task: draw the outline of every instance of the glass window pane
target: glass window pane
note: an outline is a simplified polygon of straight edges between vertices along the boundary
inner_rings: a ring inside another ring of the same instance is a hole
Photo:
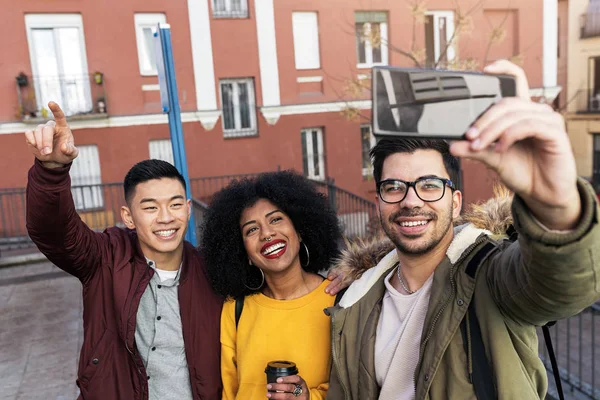
[[[317,177],[321,175],[319,159],[320,155],[318,147],[319,141],[320,140],[319,135],[320,132],[318,130],[314,130],[311,132],[312,136],[312,149],[314,169],[314,173],[315,177]]]
[[[53,29],[33,29],[31,32],[32,36],[36,68],[38,76],[33,78],[36,85],[37,104],[27,104],[27,108],[35,108],[40,109],[51,100],[55,101],[62,105],[64,103],[60,87],[59,75],[58,56],[56,52],[56,47]],[[32,112],[36,110],[27,110]],[[36,83],[35,78],[38,78]]]
[[[371,29],[370,38],[372,42],[371,44],[372,48],[372,57],[373,63],[382,63],[381,41],[380,24],[378,23],[371,23]]]
[[[151,140],[149,143],[149,149],[150,159],[156,159],[166,161],[174,165],[174,158],[172,148],[172,144],[170,139],[166,139],[162,140]]]
[[[80,32],[78,28],[58,28],[56,31],[60,48],[60,64],[62,68],[61,75],[61,82],[62,92],[65,97],[63,106],[68,113],[72,114],[92,111],[92,104],[90,96],[89,80],[86,72],[83,67],[80,36]]]
[[[230,0],[231,4],[231,11],[234,12],[241,12],[243,11],[242,6],[242,0]]]
[[[307,141],[307,136],[308,132],[306,131],[302,131],[301,134],[302,156],[304,176],[308,176],[309,173],[308,168],[308,160],[309,156],[307,152],[308,152]]]
[[[153,33],[154,29],[150,27],[144,27],[143,30],[144,52],[144,56],[142,61],[144,69],[148,71],[156,71],[156,60]]]
[[[355,26],[356,36],[357,48],[357,52],[358,64],[362,64],[366,63],[366,58],[365,54],[366,50],[365,48],[365,44],[364,23],[356,23]]]
[[[241,128],[245,129],[246,128],[251,128],[250,112],[250,108],[248,90],[248,84],[244,82],[238,84],[239,98],[240,118],[241,122]]]
[[[214,7],[215,11],[226,11],[226,0],[214,0]]]
[[[371,148],[371,137],[370,139],[371,134],[369,126],[362,126],[361,129],[362,156],[362,168],[366,169],[371,167],[371,162],[369,156],[369,152]]]
[[[233,86],[230,82],[221,84],[223,115],[223,122],[225,130],[230,130],[235,129],[235,122],[233,100]]]

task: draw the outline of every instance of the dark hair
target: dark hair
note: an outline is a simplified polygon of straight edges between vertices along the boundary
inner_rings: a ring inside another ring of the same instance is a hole
[[[154,159],[140,161],[130,169],[126,175],[123,183],[125,199],[128,204],[134,194],[136,186],[141,183],[151,180],[165,178],[177,179],[183,186],[186,190],[186,184],[183,177],[173,165],[165,161]]]
[[[256,178],[235,180],[228,186],[215,194],[204,217],[200,247],[205,258],[209,278],[214,289],[218,294],[230,298],[235,298],[259,292],[246,287],[258,287],[263,279],[257,268],[249,265],[240,227],[241,214],[247,208],[253,206],[259,199],[265,199],[273,203],[291,219],[295,229],[308,249],[310,256],[309,264],[302,268],[308,272],[316,273],[327,268],[338,254],[338,241],[342,237],[336,214],[329,206],[326,197],[317,191],[313,184],[302,176],[290,171],[259,174]],[[305,255],[304,246],[300,246],[300,256]]]
[[[376,183],[380,182],[384,162],[387,157],[396,153],[413,153],[418,150],[434,150],[438,152],[442,155],[444,166],[451,180],[457,185],[459,180],[459,172],[460,168],[458,158],[452,155],[449,150],[449,146],[447,142],[443,140],[433,139],[405,138],[383,138],[370,150],[370,157],[372,161],[374,178]]]

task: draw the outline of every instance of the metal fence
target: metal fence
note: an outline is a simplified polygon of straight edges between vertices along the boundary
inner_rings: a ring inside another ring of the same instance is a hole
[[[124,202],[122,183],[107,183],[109,184],[73,186],[72,191],[75,200],[78,213],[82,219],[90,228],[100,231],[112,226],[121,226],[120,209]],[[345,235],[349,237],[364,237],[377,228],[374,222],[375,204],[335,186],[334,180],[330,179],[326,181],[313,181],[319,191],[326,195],[332,207],[336,210]],[[11,189],[0,189],[0,251],[8,249],[31,247],[32,244],[27,235],[25,219],[25,188],[13,188]],[[256,176],[256,174],[246,174],[196,178],[190,179],[190,187],[193,199],[193,208],[198,226],[202,221],[203,214],[215,193],[228,185],[235,179],[239,179]]]
[[[578,398],[586,398],[600,400],[600,390],[597,386],[600,382],[600,367],[596,362],[596,356],[600,356],[600,348],[597,344],[596,332],[600,333],[600,305],[596,303],[579,314],[565,320],[559,321],[550,329],[552,339],[561,377],[566,392],[574,392]],[[553,370],[540,332],[540,342],[539,353],[549,372]]]

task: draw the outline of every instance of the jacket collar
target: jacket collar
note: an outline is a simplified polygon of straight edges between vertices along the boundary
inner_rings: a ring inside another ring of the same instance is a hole
[[[384,256],[375,267],[366,270],[359,279],[354,282],[348,289],[340,301],[339,306],[343,308],[347,308],[353,305],[369,292],[372,287],[379,281],[381,277],[391,269],[398,261],[398,257],[395,248]],[[454,237],[446,252],[446,256],[452,266],[470,246],[482,235],[492,236],[490,231],[478,228],[472,224],[465,224],[454,228]]]
[[[181,284],[188,277],[189,260],[194,257],[194,253],[196,249],[192,244],[184,240],[183,245],[183,249],[182,262],[180,270],[180,274],[179,278]],[[132,255],[130,261],[135,261],[137,265],[147,265],[147,258],[144,256],[139,239],[135,230],[128,230],[135,245],[135,250]],[[152,270],[151,275],[155,272]]]

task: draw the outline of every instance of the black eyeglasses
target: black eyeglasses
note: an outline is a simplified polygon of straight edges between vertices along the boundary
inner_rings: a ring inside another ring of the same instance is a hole
[[[453,182],[448,179],[436,177],[423,177],[411,182],[397,179],[389,179],[378,182],[377,187],[377,192],[382,201],[386,203],[393,204],[403,201],[407,195],[409,188],[413,187],[417,196],[423,201],[428,202],[434,202],[439,200],[444,196],[445,192],[446,186],[450,187],[451,191],[455,189]]]

